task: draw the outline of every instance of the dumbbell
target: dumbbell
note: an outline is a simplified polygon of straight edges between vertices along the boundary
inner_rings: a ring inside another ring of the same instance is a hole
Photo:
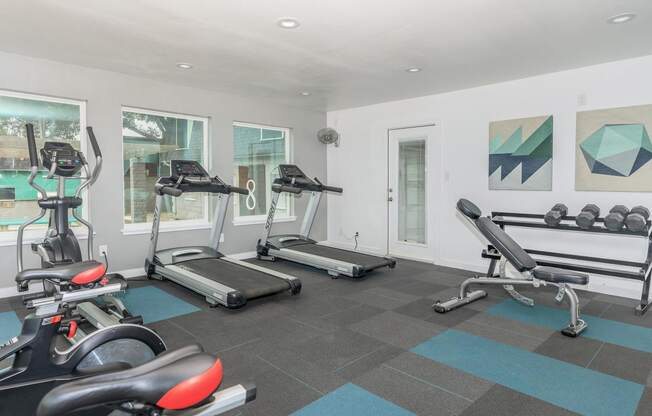
[[[616,205],[611,208],[610,212],[604,219],[604,224],[606,228],[612,231],[618,231],[622,230],[626,218],[629,213],[629,209],[623,205]]]
[[[599,216],[600,212],[600,208],[594,204],[586,204],[582,210],[576,217],[576,223],[580,228],[585,229],[590,229],[594,225],[595,221]]]
[[[643,206],[634,206],[630,211],[625,220],[625,226],[629,231],[636,232],[640,232],[645,230],[647,225],[647,220],[650,215],[650,210]]]
[[[552,207],[552,209],[545,214],[544,219],[545,222],[548,226],[555,227],[559,225],[563,217],[567,216],[568,210],[566,205],[559,203]]]

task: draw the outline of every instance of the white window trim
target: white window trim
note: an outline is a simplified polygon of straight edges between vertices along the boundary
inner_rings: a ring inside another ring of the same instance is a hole
[[[210,118],[206,116],[200,116],[178,113],[161,111],[123,105],[121,108],[121,126],[122,124],[122,113],[129,112],[165,117],[169,117],[188,120],[199,121],[204,123],[202,157],[201,165],[210,173],[210,155],[209,138]],[[204,217],[196,220],[186,220],[164,221],[160,222],[160,232],[186,231],[191,230],[210,229],[211,225],[210,218],[210,208],[208,196],[203,195],[204,213]],[[125,223],[124,220],[126,212],[124,207],[125,195],[125,188],[123,184],[122,189],[122,215],[123,227],[121,231],[123,235],[139,235],[151,233],[152,222],[140,223]],[[124,136],[121,140],[122,156],[122,163],[124,163]]]
[[[265,224],[267,219],[267,215],[256,215],[252,216],[234,217],[233,222],[232,220],[234,226],[256,225]],[[282,216],[274,219],[274,223],[293,222],[297,220],[297,216]]]
[[[246,122],[234,121],[231,127],[245,127],[258,129],[281,130],[285,132],[285,151],[286,159],[285,163],[292,163],[293,158],[292,149],[293,136],[291,128],[287,127],[275,126],[263,124]],[[237,198],[234,198],[233,207],[233,225],[237,226],[259,224],[265,224],[268,214],[247,216],[241,216],[237,215]],[[291,222],[296,221],[294,198],[288,198],[288,214],[276,214],[274,218],[274,222]],[[270,202],[272,197],[271,186],[266,189],[266,199]],[[233,184],[237,179],[233,177]],[[264,140],[269,141],[270,139]]]
[[[88,138],[86,134],[86,101],[76,99],[56,97],[38,94],[26,93],[0,89],[0,96],[18,98],[36,101],[41,101],[73,105],[79,106],[80,112],[80,151],[90,159],[87,154],[88,146]],[[42,227],[38,228],[32,228],[28,227],[23,234],[23,246],[31,243],[41,241],[45,236],[46,229]],[[17,246],[17,229],[10,231],[0,231],[0,246]],[[82,218],[92,223],[90,206],[91,202],[89,197],[88,188],[83,191],[81,196],[83,201],[82,208]],[[82,225],[70,226],[72,227],[78,240],[84,240],[88,238],[88,229]],[[44,218],[49,218],[47,213]],[[37,227],[33,225],[30,227]]]
[[[169,221],[166,223],[161,222],[161,224],[159,232],[162,233],[184,231],[198,230],[211,229],[212,224],[205,222],[202,220],[179,220],[177,221]],[[147,223],[127,224],[131,227],[124,227],[121,231],[124,236],[137,235],[150,234],[152,231],[152,222]]]

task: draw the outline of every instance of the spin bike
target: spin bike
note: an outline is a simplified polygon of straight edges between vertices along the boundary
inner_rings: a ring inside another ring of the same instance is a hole
[[[163,415],[190,416],[214,416],[243,405],[256,397],[256,388],[253,384],[237,385],[218,391],[223,375],[221,361],[194,344],[168,353],[162,339],[153,331],[141,325],[118,324],[96,330],[72,345],[63,339],[74,337],[76,329],[75,321],[69,319],[66,311],[80,302],[124,289],[124,282],[66,292],[51,297],[42,297],[25,301],[26,308],[33,310],[24,321],[21,333],[0,347],[0,415],[64,416],[73,413],[77,416],[127,415],[159,416]],[[16,278],[54,278],[69,281],[81,276],[90,281],[104,278],[93,265],[82,262],[37,270],[24,270]]]
[[[39,171],[39,161],[33,125],[27,123],[26,128],[31,169],[28,184],[39,193],[38,205],[41,209],[40,213],[20,226],[17,233],[17,267],[19,274],[16,279],[18,292],[28,291],[30,282],[37,280],[43,284],[43,291],[30,297],[51,297],[59,294],[84,288],[100,287],[112,282],[121,283],[110,287],[126,289],[125,279],[115,273],[97,281],[83,275],[70,280],[62,279],[54,272],[47,278],[29,278],[29,274],[23,276],[23,235],[26,228],[41,219],[49,213],[48,229],[43,240],[31,245],[31,250],[41,257],[41,268],[55,268],[59,266],[80,263],[97,273],[103,274],[107,271],[105,264],[93,260],[93,225],[80,216],[76,210],[82,205],[82,192],[91,187],[98,177],[102,167],[102,154],[91,126],[86,128],[88,137],[95,156],[95,164],[92,171],[84,154],[65,142],[46,141],[40,151],[41,161],[47,172],[45,180],[57,180],[57,191],[55,195],[49,195],[44,188],[35,181]],[[84,328],[79,328],[72,343],[81,339],[90,331],[86,328],[89,324],[93,330],[121,323],[142,324],[142,318],[129,313],[120,299],[113,296],[116,292],[105,292],[100,298],[78,303],[74,311],[67,311],[80,317]],[[88,259],[84,261],[78,240],[69,225],[69,213],[88,230]],[[75,180],[80,181],[73,196],[65,196],[66,180]]]
[[[98,329],[72,343],[77,331],[77,321],[70,316],[69,311],[75,308],[79,302],[83,302],[125,289],[125,282],[112,282],[101,285],[93,285],[104,278],[101,270],[88,261],[42,269],[24,270],[17,275],[17,281],[42,280],[54,279],[62,281],[72,281],[81,277],[88,282],[88,287],[25,300],[25,306],[32,311],[24,320],[21,333],[0,347],[0,415],[33,415],[42,396],[58,385],[90,376],[134,367],[149,362],[166,349],[164,342],[155,332],[141,325],[129,324],[118,324]]]

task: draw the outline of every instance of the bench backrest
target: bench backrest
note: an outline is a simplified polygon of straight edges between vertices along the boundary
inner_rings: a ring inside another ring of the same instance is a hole
[[[464,215],[471,220],[482,234],[496,249],[503,256],[520,272],[526,271],[534,269],[537,265],[533,258],[501,228],[493,222],[490,218],[481,216],[481,210],[473,203],[465,199],[460,199],[457,204],[458,210]]]

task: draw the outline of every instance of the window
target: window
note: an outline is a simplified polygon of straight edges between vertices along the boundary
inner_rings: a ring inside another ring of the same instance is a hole
[[[25,130],[25,123],[34,124],[37,144],[39,150],[45,141],[66,141],[75,148],[84,151],[86,140],[80,141],[80,132],[84,130],[85,108],[83,102],[64,99],[58,99],[28,94],[0,91],[0,236],[0,240],[11,241],[16,238],[13,232],[22,224],[39,213],[40,209],[37,204],[38,194],[27,182],[31,170]],[[49,192],[57,193],[57,180],[45,180],[46,173],[43,169],[43,175],[38,175],[35,181]],[[80,179],[66,180],[66,196],[73,196]],[[29,228],[47,228],[48,215]],[[31,237],[36,237],[44,233],[41,229]],[[71,226],[78,225],[71,215]],[[85,213],[84,205],[81,213]],[[28,239],[31,233],[25,235]]]
[[[123,124],[124,215],[125,231],[144,231],[150,227],[153,217],[156,196],[154,192],[154,186],[159,177],[170,175],[170,160],[181,159],[199,161],[208,171],[207,156],[207,137],[208,119],[199,117],[166,113],[130,108],[123,108],[122,114]],[[208,201],[205,195],[196,193],[188,193],[177,198],[165,197],[161,214],[161,228],[183,228],[204,227],[208,225]]]
[[[289,161],[290,137],[290,129],[241,123],[234,123],[233,130],[234,156],[234,185],[245,188],[250,191],[249,195],[239,195],[235,199],[234,222],[241,223],[264,222],[271,203],[272,195],[271,186],[274,179],[278,177],[278,165]],[[275,218],[282,219],[293,219],[292,214],[291,198],[286,194],[282,194],[277,205]]]

